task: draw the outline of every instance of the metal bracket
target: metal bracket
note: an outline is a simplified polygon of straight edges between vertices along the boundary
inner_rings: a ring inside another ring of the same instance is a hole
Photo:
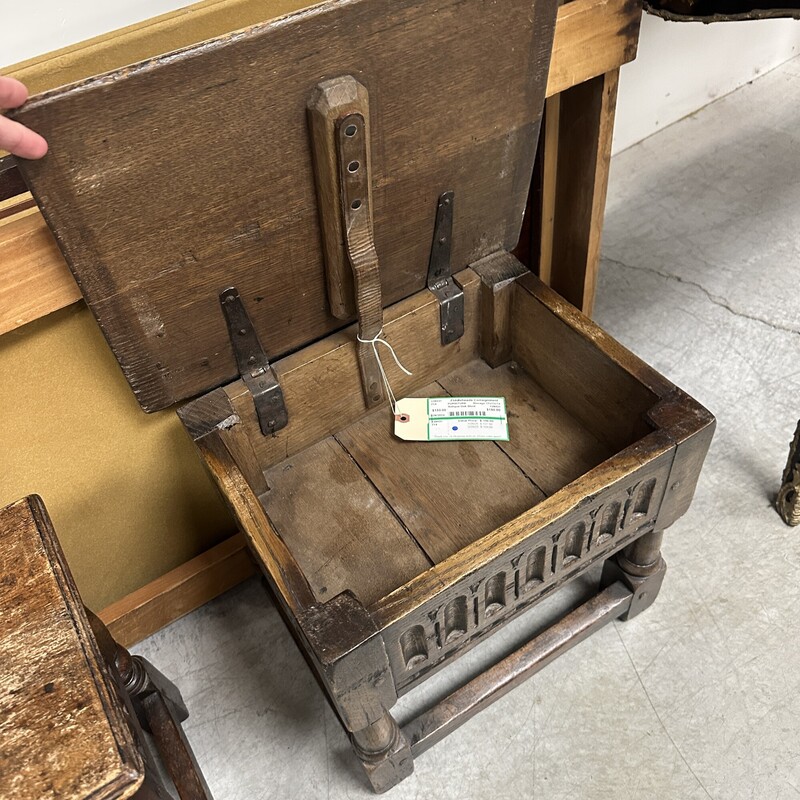
[[[236,287],[230,287],[220,292],[220,302],[226,321],[229,335],[240,374],[253,399],[261,431],[265,436],[272,435],[288,425],[288,416],[281,387],[271,367]]]
[[[440,322],[441,344],[447,345],[461,338],[464,332],[464,296],[463,289],[451,275],[451,248],[454,196],[453,190],[445,192],[439,197],[427,279],[427,288],[436,296],[440,306]]]

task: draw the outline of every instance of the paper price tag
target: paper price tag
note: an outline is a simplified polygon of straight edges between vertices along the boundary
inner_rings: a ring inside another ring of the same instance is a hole
[[[493,440],[507,441],[509,437],[505,399],[501,397],[440,397],[436,398],[404,398],[396,403],[394,433],[398,438],[409,441],[440,441]]]

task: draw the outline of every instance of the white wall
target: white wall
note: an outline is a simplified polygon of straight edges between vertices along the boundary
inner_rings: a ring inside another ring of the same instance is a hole
[[[613,150],[618,152],[698,109],[800,53],[800,21],[788,19],[717,23],[706,25],[702,23],[674,23],[647,14],[643,17],[637,60],[622,67],[621,72]]]
[[[637,60],[622,69],[613,152],[618,152],[780,64],[800,52],[800,20],[771,20],[704,25],[700,23],[672,23],[644,14]],[[61,0],[0,0],[0,65],[9,65],[189,4],[188,0],[75,0],[69,4]]]
[[[195,0],[70,0],[0,0],[0,65],[10,65],[99,35],[191,4]]]

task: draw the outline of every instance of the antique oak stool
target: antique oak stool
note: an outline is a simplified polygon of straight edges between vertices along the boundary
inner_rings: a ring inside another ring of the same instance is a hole
[[[101,621],[83,606],[42,500],[33,495],[0,510],[0,799],[5,800],[121,800],[127,798],[166,800],[174,796],[160,772],[159,755],[181,800],[212,800],[180,725],[188,715],[178,690],[147,661],[130,653],[115,642]]]
[[[511,255],[520,235],[541,118],[556,11],[556,0],[349,0],[329,2],[185,50],[38,96],[14,115],[49,138],[50,155],[18,164],[141,405],[148,412],[194,398],[177,411],[245,533],[286,620],[346,731],[375,790],[383,791],[411,773],[414,757],[552,659],[612,619],[633,617],[654,601],[664,575],[660,533],[687,510],[713,430],[713,416],[545,286]],[[584,605],[443,701],[401,727],[390,712],[397,699],[540,600],[604,563],[601,587]],[[397,397],[504,397],[509,416],[508,441],[400,441],[383,370]],[[407,371],[394,363],[389,342]]]

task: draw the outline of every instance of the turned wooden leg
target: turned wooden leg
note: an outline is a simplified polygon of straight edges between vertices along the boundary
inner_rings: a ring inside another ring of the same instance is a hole
[[[664,531],[654,530],[644,535],[629,545],[620,553],[606,561],[604,565],[601,582],[602,586],[608,586],[617,581],[622,582],[634,593],[630,608],[620,619],[624,621],[636,616],[650,606],[655,600],[661,587],[666,570],[666,564],[660,552]]]
[[[386,711],[382,718],[361,730],[351,733],[351,740],[355,754],[361,762],[375,792],[381,793],[394,786],[413,772],[413,760],[409,742],[390,713]]]
[[[800,525],[800,421],[797,426],[791,446],[786,466],[783,475],[782,484],[777,497],[776,506],[782,518],[787,525],[794,526]]]
[[[368,611],[351,592],[343,592],[324,603],[311,606],[298,619],[315,670],[351,740],[354,752],[362,764],[375,792],[384,792],[412,773],[413,760],[409,742],[388,710],[398,700],[391,668],[383,639]]]

